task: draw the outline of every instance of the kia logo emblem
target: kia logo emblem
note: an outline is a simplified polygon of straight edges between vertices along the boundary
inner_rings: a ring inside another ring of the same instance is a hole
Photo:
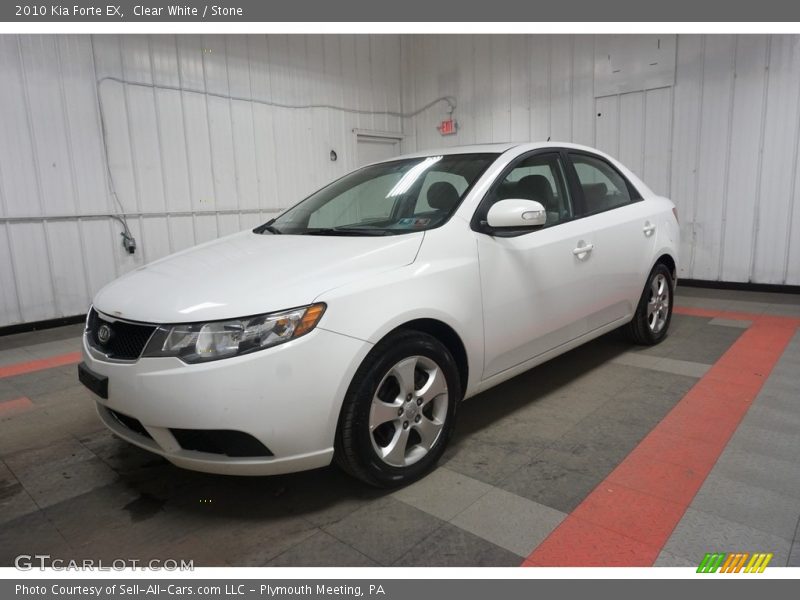
[[[97,332],[97,336],[98,340],[101,344],[106,344],[110,339],[112,335],[112,330],[108,325],[104,324],[99,327]]]

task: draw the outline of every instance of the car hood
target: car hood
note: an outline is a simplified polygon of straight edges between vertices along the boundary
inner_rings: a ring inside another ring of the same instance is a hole
[[[247,231],[222,238],[167,257],[134,270],[105,286],[95,297],[94,305],[97,310],[109,315],[136,321],[167,323],[204,321],[234,318],[290,308],[311,303],[323,292],[375,274],[413,263],[424,236],[422,232],[393,236],[367,237],[258,234]]]

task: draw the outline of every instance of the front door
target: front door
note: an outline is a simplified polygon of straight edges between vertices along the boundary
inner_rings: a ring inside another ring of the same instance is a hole
[[[547,223],[540,229],[511,237],[477,233],[484,317],[485,353],[484,378],[491,377],[566,343],[586,333],[589,329],[587,318],[594,308],[594,263],[592,255],[594,232],[586,220],[574,218],[573,204],[566,185],[564,164],[558,153],[536,153],[522,157],[511,165],[478,209],[478,219],[494,201],[512,198],[535,200],[543,204],[547,212]]]

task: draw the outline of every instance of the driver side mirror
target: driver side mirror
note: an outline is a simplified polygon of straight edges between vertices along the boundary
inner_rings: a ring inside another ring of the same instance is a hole
[[[533,200],[519,199],[506,199],[494,203],[488,211],[486,223],[491,229],[528,229],[545,225],[547,216],[544,206],[539,202]]]

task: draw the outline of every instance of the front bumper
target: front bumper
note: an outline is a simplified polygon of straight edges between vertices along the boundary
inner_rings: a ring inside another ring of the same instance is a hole
[[[113,362],[98,359],[90,352],[84,336],[83,355],[85,365],[96,374],[107,379],[107,398],[96,396],[98,414],[105,425],[122,439],[166,458],[179,467],[212,473],[239,475],[268,475],[312,469],[330,464],[333,453],[333,443],[341,404],[352,376],[371,346],[366,342],[318,328],[296,340],[259,352],[202,364],[188,365],[176,358],[142,358],[134,362]],[[232,456],[183,448],[172,430],[224,430],[247,434],[268,448],[271,456]],[[117,415],[137,420],[144,431],[126,425]]]

